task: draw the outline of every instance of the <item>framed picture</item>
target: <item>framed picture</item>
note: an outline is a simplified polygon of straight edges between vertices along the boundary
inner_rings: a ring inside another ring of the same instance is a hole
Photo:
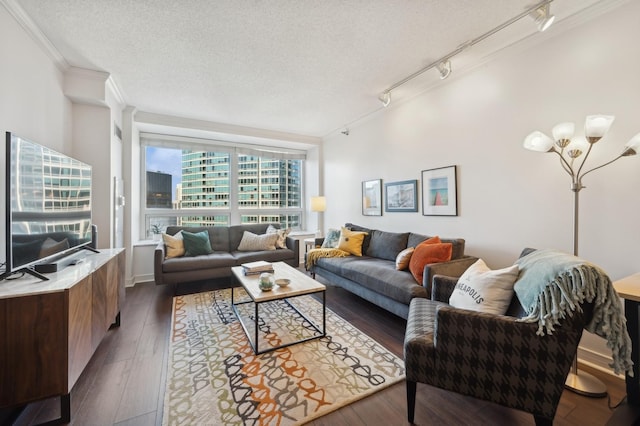
[[[422,170],[422,191],[423,215],[427,216],[430,215],[457,216],[457,195],[456,166],[448,166],[448,167],[426,170]]]
[[[362,214],[366,216],[382,216],[382,181],[381,179],[362,181]]]
[[[385,211],[392,212],[418,212],[417,195],[417,180],[406,180],[408,181],[394,182],[385,184]]]

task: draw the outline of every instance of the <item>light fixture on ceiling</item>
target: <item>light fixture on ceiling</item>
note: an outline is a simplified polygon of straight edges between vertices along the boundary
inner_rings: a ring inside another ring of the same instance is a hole
[[[379,96],[379,99],[382,103],[384,107],[386,107],[390,104],[391,98],[391,96],[390,91],[386,91]]]
[[[450,75],[452,70],[451,65],[451,61],[449,60],[445,60],[447,61],[440,62],[436,67],[440,74],[440,79],[445,79]]]
[[[624,147],[622,152],[616,157],[609,161],[583,172],[583,167],[595,143],[604,137],[614,120],[614,116],[598,115],[587,116],[585,123],[585,136],[574,137],[575,125],[569,122],[560,123],[552,128],[553,139],[540,131],[534,131],[525,138],[524,147],[533,151],[555,153],[560,157],[560,164],[571,179],[571,189],[574,193],[573,242],[573,254],[578,256],[578,246],[579,192],[586,187],[582,183],[583,177],[587,174],[608,165],[621,158],[634,155],[640,153],[640,133],[634,136]],[[584,396],[595,397],[601,397],[606,396],[606,385],[594,376],[577,368],[577,358],[574,358],[572,369],[567,378],[565,384],[566,388]],[[576,162],[584,154],[581,162]]]
[[[547,3],[534,10],[530,15],[534,20],[538,26],[538,31],[542,32],[549,28],[553,23],[556,17],[550,13],[550,4]]]
[[[553,22],[555,18],[550,12],[550,3],[554,0],[544,0],[530,7],[518,15],[474,39],[461,44],[458,48],[437,60],[392,85],[383,92],[378,98],[386,108],[390,104],[391,98],[391,91],[411,80],[432,68],[437,68],[440,74],[441,79],[447,78],[451,72],[451,68],[450,59],[468,48],[478,43],[527,16],[533,17],[538,25],[538,29],[542,31],[548,28]]]

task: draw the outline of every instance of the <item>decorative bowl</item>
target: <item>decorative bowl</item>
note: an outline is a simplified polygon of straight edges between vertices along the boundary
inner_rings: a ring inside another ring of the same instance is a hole
[[[280,279],[276,279],[275,282],[277,285],[281,287],[285,287],[289,285],[291,281],[290,279],[286,278],[278,278]]]

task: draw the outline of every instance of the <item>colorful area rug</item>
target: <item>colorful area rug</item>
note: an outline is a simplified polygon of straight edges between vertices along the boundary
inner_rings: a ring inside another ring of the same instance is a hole
[[[170,339],[164,408],[163,425],[244,425],[293,425],[307,422],[374,393],[404,379],[404,364],[402,360],[327,308],[326,313],[327,335],[323,337],[256,356],[253,351],[241,326],[230,305],[230,288],[217,291],[174,297],[172,328]],[[300,318],[288,305],[281,301],[260,305],[260,349],[271,344],[279,344],[289,338],[297,340],[315,332],[308,322]],[[310,296],[303,296],[290,300],[314,322],[322,324],[322,304]],[[253,322],[254,304],[248,303],[240,307],[240,314],[246,322]],[[234,298],[247,297],[242,289],[236,289]]]

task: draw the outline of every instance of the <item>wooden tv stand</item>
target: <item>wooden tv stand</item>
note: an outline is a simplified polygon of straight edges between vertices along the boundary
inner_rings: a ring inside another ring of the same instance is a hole
[[[124,299],[124,276],[125,266],[124,249],[109,249],[94,253],[87,252],[86,258],[80,263],[69,266],[58,272],[46,275],[50,281],[42,281],[29,275],[15,280],[0,280],[0,408],[22,405],[34,401],[57,396],[61,396],[61,421],[70,423],[70,392],[79,377],[112,324],[119,325],[121,304]]]

